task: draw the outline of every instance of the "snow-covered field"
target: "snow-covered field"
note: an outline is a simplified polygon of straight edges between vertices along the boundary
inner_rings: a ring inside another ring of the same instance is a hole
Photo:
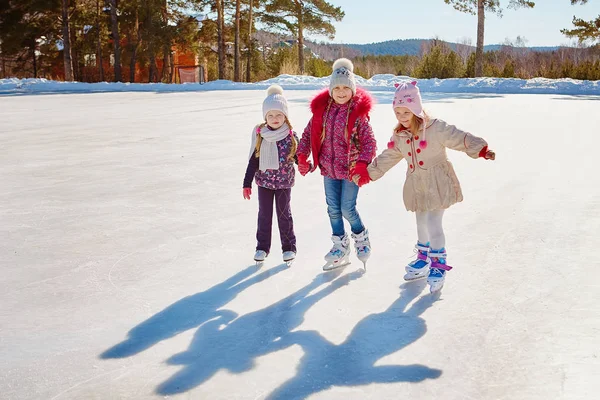
[[[320,174],[298,177],[291,201],[300,253],[291,269],[282,264],[276,222],[272,252],[262,270],[253,266],[257,209],[256,188],[251,202],[242,199],[241,188],[252,126],[260,120],[264,90],[71,94],[31,95],[40,92],[6,89],[0,101],[0,397],[6,399],[145,399],[149,398],[214,399],[508,399],[512,400],[591,399],[600,391],[600,264],[595,253],[600,244],[600,184],[595,153],[600,145],[600,96],[552,94],[424,93],[429,112],[487,139],[497,154],[497,161],[473,160],[461,153],[450,153],[466,199],[446,212],[445,227],[451,270],[440,298],[432,297],[422,283],[403,284],[402,275],[416,239],[414,215],[405,211],[401,195],[405,162],[359,192],[359,211],[372,236],[373,253],[366,274],[361,274],[358,259],[341,272],[322,273],[323,256],[330,247],[330,232]],[[384,148],[394,124],[391,102],[393,91],[373,91],[378,103],[371,116],[380,149]],[[286,90],[293,126],[301,132],[309,118],[307,103],[314,90]]]

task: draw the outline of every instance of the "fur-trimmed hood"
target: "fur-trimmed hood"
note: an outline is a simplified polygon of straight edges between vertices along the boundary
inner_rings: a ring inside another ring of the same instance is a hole
[[[363,89],[357,87],[356,94],[351,98],[353,110],[351,113],[357,117],[368,116],[368,115],[372,108],[374,101],[371,95]],[[325,110],[331,97],[329,93],[329,89],[324,89],[316,95],[310,102],[310,109],[315,116],[323,113]]]

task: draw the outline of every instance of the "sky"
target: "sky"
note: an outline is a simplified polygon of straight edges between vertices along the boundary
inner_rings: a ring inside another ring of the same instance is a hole
[[[325,273],[321,268],[332,241],[320,172],[296,177],[291,199],[299,255],[291,268],[283,264],[278,229],[274,221],[272,251],[261,269],[253,264],[258,206],[256,184],[249,202],[241,197],[252,129],[261,120],[266,90],[219,90],[176,93],[74,93],[72,84],[64,92],[51,94],[15,92],[0,95],[0,397],[7,400],[139,399],[144,400],[377,400],[381,399],[590,400],[600,392],[600,301],[600,269],[591,248],[598,248],[600,225],[600,187],[597,183],[597,160],[589,151],[600,146],[598,96],[570,96],[554,94],[423,93],[427,112],[487,140],[497,160],[472,159],[461,151],[447,151],[462,186],[464,201],[449,208],[443,217],[450,271],[440,296],[431,296],[425,282],[403,283],[404,266],[413,259],[416,237],[415,214],[406,211],[401,198],[407,165],[404,159],[379,180],[361,188],[357,207],[370,233],[372,252],[365,274],[353,250],[348,268]],[[371,91],[376,100],[370,119],[380,152],[386,146],[395,123],[391,92]],[[301,133],[311,117],[308,104],[318,87],[307,90],[285,90],[291,124]],[[569,116],[569,132],[556,128],[556,110]],[[278,78],[285,86],[290,76]],[[184,90],[190,85],[169,85]]]
[[[342,7],[345,12],[345,16],[342,22],[334,24],[337,32],[334,42],[363,44],[397,39],[428,38],[438,37],[443,40],[455,42],[469,37],[475,45],[477,20],[475,16],[458,12],[450,5],[445,4],[443,0],[420,0],[416,1],[388,0],[374,0],[369,3],[377,6],[366,7],[364,0],[330,0],[331,4]],[[486,14],[485,44],[499,44],[505,42],[507,38],[513,43],[517,36],[525,37],[527,46],[554,46],[568,44],[574,42],[560,33],[560,29],[572,27],[572,19],[574,15],[585,20],[591,20],[600,15],[600,2],[592,0],[586,5],[571,6],[570,0],[539,0],[533,9],[505,9],[502,18],[492,14]],[[500,5],[507,6],[509,0],[502,0]]]

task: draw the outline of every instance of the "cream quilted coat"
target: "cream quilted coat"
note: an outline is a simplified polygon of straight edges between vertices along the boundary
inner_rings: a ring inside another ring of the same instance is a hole
[[[486,141],[469,133],[460,130],[439,119],[433,119],[426,128],[425,137],[427,144],[425,149],[419,148],[420,135],[412,135],[408,129],[394,134],[391,139],[394,143],[394,147],[383,151],[368,167],[369,176],[373,181],[382,177],[386,172],[400,161],[406,159],[408,166],[403,193],[405,206],[408,211],[425,211],[443,209],[463,200],[460,184],[451,163],[447,158],[446,148],[463,151],[473,158],[478,158],[481,150],[488,145]]]

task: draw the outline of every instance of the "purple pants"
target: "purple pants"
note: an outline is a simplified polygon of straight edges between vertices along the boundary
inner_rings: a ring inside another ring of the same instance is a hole
[[[273,206],[273,200],[275,200],[275,204],[282,248],[283,252],[288,251],[292,251],[296,252],[296,239],[293,227],[293,222],[290,205],[291,197],[291,188],[272,190],[258,186],[258,200],[259,204],[257,238],[257,246],[256,250],[263,250],[268,253],[270,252],[272,232]]]

